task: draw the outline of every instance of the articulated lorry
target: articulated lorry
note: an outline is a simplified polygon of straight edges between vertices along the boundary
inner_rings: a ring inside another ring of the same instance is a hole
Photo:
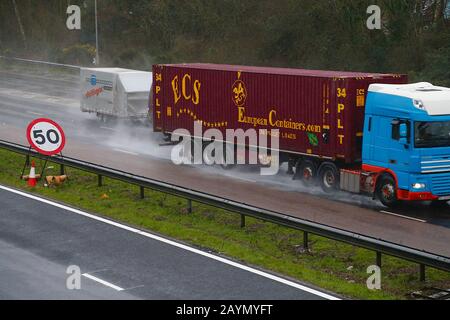
[[[307,185],[319,184],[325,192],[332,192],[338,189],[378,197],[385,206],[393,206],[402,201],[437,201],[446,202],[450,200],[450,89],[434,86],[428,83],[409,84],[406,75],[341,72],[203,64],[182,64],[178,65],[154,65],[153,70],[153,130],[170,136],[177,129],[184,128],[194,134],[194,124],[199,123],[206,129],[215,128],[225,133],[227,129],[279,130],[279,162],[289,163],[289,171],[298,179]],[[245,146],[248,151],[259,147],[250,143]],[[222,141],[229,146],[236,147],[234,142]],[[193,137],[203,140],[204,145],[210,144],[201,137]]]

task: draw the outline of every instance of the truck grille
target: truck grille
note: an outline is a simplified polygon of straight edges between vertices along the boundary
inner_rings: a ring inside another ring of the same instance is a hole
[[[432,177],[432,193],[435,195],[439,196],[450,195],[450,173],[446,174],[442,174],[438,175]]]
[[[423,174],[431,173],[450,172],[450,161],[447,156],[445,159],[435,159],[428,161],[422,161],[421,164],[421,170]]]

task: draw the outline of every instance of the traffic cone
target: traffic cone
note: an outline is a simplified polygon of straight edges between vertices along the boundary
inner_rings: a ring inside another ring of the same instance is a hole
[[[37,183],[36,174],[35,166],[35,162],[33,161],[32,160],[31,170],[30,168],[30,173],[28,181],[28,186],[33,188],[36,187]]]

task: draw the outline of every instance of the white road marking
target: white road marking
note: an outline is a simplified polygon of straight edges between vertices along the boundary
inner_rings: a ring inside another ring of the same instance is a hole
[[[142,285],[137,286],[128,288],[125,288],[124,291],[131,291],[137,289],[143,288],[146,286]]]
[[[111,131],[117,131],[115,129],[107,127],[100,127],[100,129]]]
[[[427,223],[427,221],[426,220],[422,220],[417,218],[410,217],[398,214],[386,211],[379,211],[382,213],[394,216],[403,218],[419,222],[423,223]]]
[[[112,149],[115,151],[131,155],[139,156],[139,154],[137,153],[132,152],[120,149]]]
[[[247,182],[254,183],[258,183],[256,182],[258,181],[247,178],[236,176],[228,176],[230,177],[234,179],[235,179]]]
[[[123,291],[126,290],[122,288],[108,282],[94,276],[86,273],[82,275],[83,276],[94,281],[104,285],[113,289],[117,291]]]
[[[26,113],[37,116],[44,116],[44,114],[39,113],[31,111],[26,111]]]
[[[312,294],[329,300],[342,300],[339,298],[331,295],[305,286],[260,270],[255,269],[233,261],[188,246],[150,233],[118,223],[113,221],[90,214],[83,211],[36,196],[0,185],[0,190],[6,191],[55,207],[107,224],[152,239],[202,256],[249,272],[263,277]]]

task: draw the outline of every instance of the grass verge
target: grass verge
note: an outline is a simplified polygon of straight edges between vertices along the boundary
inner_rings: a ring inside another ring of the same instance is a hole
[[[328,290],[350,298],[365,299],[409,299],[411,292],[427,287],[435,287],[446,288],[450,287],[450,277],[448,273],[433,269],[427,269],[427,284],[418,281],[418,265],[387,256],[383,256],[382,290],[374,291],[367,289],[366,282],[368,277],[367,268],[375,262],[375,254],[370,251],[317,236],[310,237],[310,252],[303,252],[303,233],[298,231],[253,219],[247,217],[247,227],[241,230],[239,215],[227,211],[196,203],[192,214],[188,214],[186,207],[186,200],[146,189],[146,199],[140,199],[139,187],[104,178],[104,187],[98,187],[96,175],[69,168],[70,182],[57,188],[44,188],[41,183],[34,191],[27,189],[25,182],[18,180],[24,161],[26,157],[0,149],[0,183],[50,198],[122,222],[152,231],[241,261],[245,263],[273,271]],[[47,174],[51,175],[59,173],[59,165],[48,164]]]

